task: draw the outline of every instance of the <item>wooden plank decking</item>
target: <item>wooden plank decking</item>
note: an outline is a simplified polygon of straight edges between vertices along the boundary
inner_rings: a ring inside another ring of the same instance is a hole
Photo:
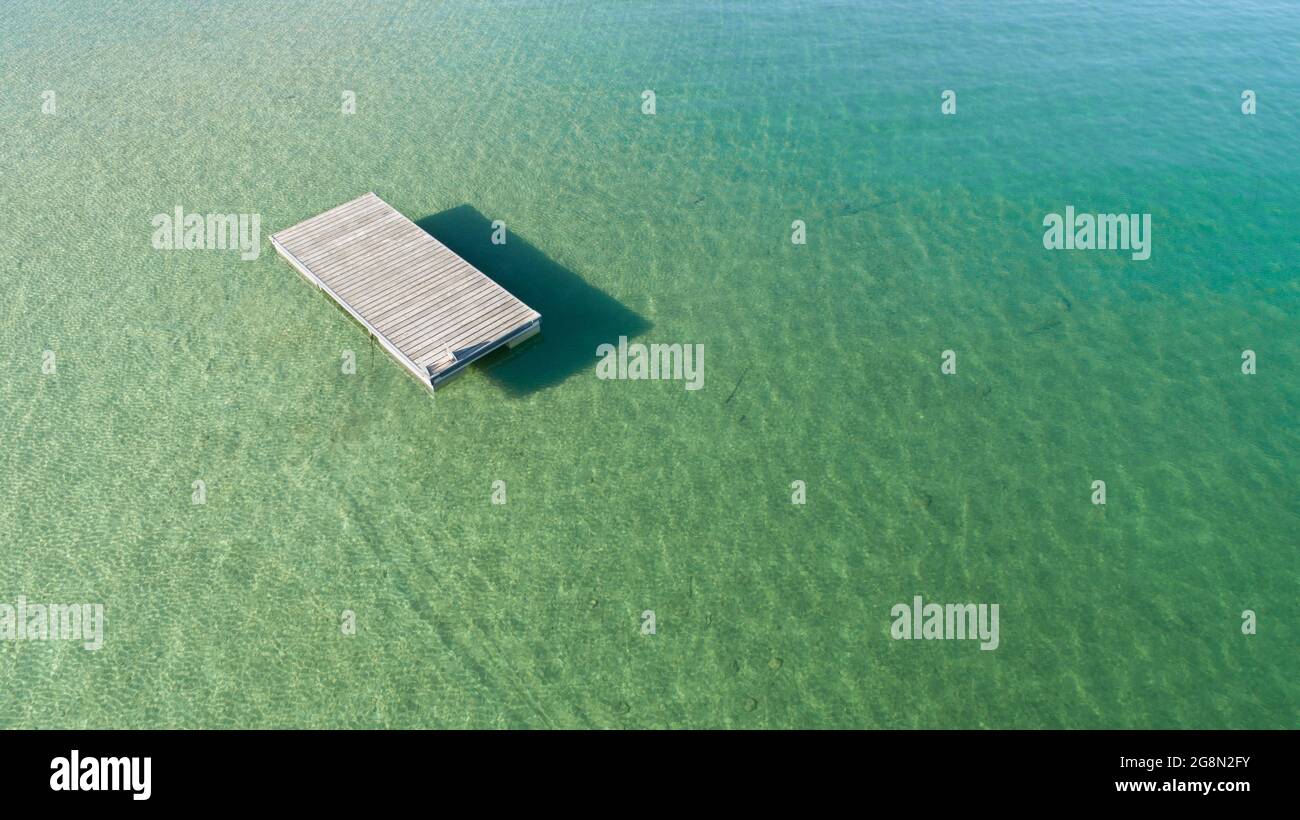
[[[459,372],[472,361],[505,344],[514,345],[539,331],[541,316],[374,194],[369,193],[270,236],[273,245],[304,277],[321,288],[374,335],[387,351],[430,388]]]

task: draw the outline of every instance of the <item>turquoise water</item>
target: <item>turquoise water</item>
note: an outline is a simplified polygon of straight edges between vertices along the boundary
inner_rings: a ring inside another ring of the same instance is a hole
[[[0,271],[0,601],[103,602],[108,621],[99,652],[68,642],[0,641],[0,725],[15,727],[1300,727],[1297,459],[1300,156],[1300,10],[1288,3],[575,2],[195,5],[119,2],[72,10],[19,0],[0,10]],[[544,313],[542,339],[476,367],[432,397],[264,244],[255,262],[226,251],[154,251],[150,218],[174,210],[259,214],[266,235],[372,189]],[[594,345],[619,337],[706,346],[705,386],[596,379]],[[1153,214],[1153,255],[1044,250],[1042,217],[1065,209]],[[930,601],[999,603],[1001,643],[890,640],[891,606],[920,594]],[[1258,93],[1258,115],[1241,114],[1241,90]],[[957,91],[957,115],[940,114],[942,90]],[[1258,373],[1241,374],[1241,350],[1257,352]],[[957,374],[939,373],[944,349],[957,351]],[[1089,503],[1095,479],[1107,481],[1107,505]],[[792,220],[807,223],[807,245],[790,243]],[[509,226],[506,246],[488,240],[495,219]],[[793,481],[807,482],[807,504],[791,504]],[[1258,634],[1241,633],[1245,609],[1257,612]],[[506,481],[507,504],[491,504],[493,481]],[[342,611],[356,613],[356,635],[341,634]],[[356,114],[341,114],[342,91],[356,92]],[[643,90],[656,92],[656,114],[641,113]]]

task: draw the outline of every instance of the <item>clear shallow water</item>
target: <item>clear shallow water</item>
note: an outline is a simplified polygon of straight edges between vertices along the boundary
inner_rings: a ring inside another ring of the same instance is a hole
[[[20,2],[0,10],[0,255],[6,299],[0,300],[0,600],[101,601],[108,609],[105,648],[93,653],[65,643],[0,643],[0,726],[1297,727],[1298,340],[1296,333],[1300,13],[1286,4],[869,4],[805,3],[456,3],[372,9],[239,3],[179,12],[165,4],[115,3],[73,13]],[[266,234],[372,189],[516,291],[546,316],[542,341],[474,370],[432,399],[264,244],[261,257],[152,250],[150,217],[174,209],[259,213]],[[706,387],[596,380],[594,342],[618,336],[706,345]],[[1153,257],[1044,251],[1041,218],[1066,207],[1152,213]],[[935,602],[999,602],[1002,646],[889,640],[890,608],[918,593]],[[958,375],[939,375],[939,352],[958,351]],[[1259,93],[1259,115],[1240,115],[1241,89]],[[505,248],[488,244],[491,219],[509,224]],[[944,88],[958,91],[958,116],[938,114]],[[1240,375],[1241,349],[1258,351],[1259,374]],[[1105,509],[1088,503],[1095,478],[1109,483]],[[341,610],[357,612],[358,636],[340,636]],[[1257,610],[1259,634],[1240,634],[1241,610]],[[807,506],[789,504],[792,480],[808,482]],[[789,244],[794,218],[808,222],[808,245]],[[357,115],[339,114],[341,90],[356,90]],[[658,634],[641,636],[639,613],[656,610]],[[657,91],[657,115],[639,113],[643,89]],[[507,481],[508,505],[489,504],[496,479]],[[357,351],[357,375],[340,373],[342,351]],[[42,90],[56,90],[57,114],[41,114]],[[193,480],[207,482],[207,505],[191,504]],[[56,351],[57,374],[41,375],[43,350]]]

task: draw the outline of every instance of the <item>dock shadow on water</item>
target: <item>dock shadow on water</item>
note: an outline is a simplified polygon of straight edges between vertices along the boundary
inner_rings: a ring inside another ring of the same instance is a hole
[[[514,232],[508,232],[505,244],[495,245],[491,242],[492,222],[471,205],[463,205],[417,220],[416,224],[542,315],[542,333],[511,352],[504,347],[473,365],[513,394],[522,395],[557,384],[585,368],[594,372],[597,346],[604,342],[617,343],[618,336],[637,337],[650,329],[651,323],[572,271],[555,262]]]

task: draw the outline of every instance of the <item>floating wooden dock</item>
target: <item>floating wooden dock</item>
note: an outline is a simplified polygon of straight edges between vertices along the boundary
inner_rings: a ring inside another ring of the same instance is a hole
[[[270,236],[273,246],[299,273],[326,293],[375,336],[383,347],[430,389],[458,373],[471,362],[504,345],[515,345],[540,331],[541,316],[373,193],[369,193]]]

